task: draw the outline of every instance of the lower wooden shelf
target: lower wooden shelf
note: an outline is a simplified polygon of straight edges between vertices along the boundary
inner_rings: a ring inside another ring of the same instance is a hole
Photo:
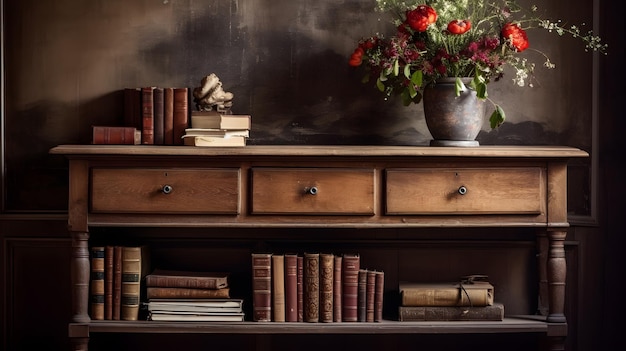
[[[90,333],[175,333],[190,334],[196,333],[215,334],[463,334],[524,333],[538,333],[550,336],[565,336],[567,332],[567,323],[545,323],[545,316],[510,316],[501,321],[495,321],[403,322],[386,320],[375,323],[352,322],[330,323],[306,323],[246,322],[165,322],[143,321],[92,321],[88,323],[70,323],[69,328],[69,337],[89,337]]]

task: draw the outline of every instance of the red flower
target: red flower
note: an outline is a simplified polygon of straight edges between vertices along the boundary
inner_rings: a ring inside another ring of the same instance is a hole
[[[354,51],[349,61],[349,65],[355,67],[360,66],[362,63],[362,57],[364,53],[364,51],[361,47],[357,47]]]
[[[520,28],[518,24],[511,23],[507,23],[502,30],[502,36],[506,39],[508,39],[513,47],[517,52],[521,52],[528,48],[529,44],[526,32],[521,28]]]
[[[433,23],[437,20],[437,14],[435,10],[431,7],[426,5],[419,5],[416,9],[406,12],[406,23],[414,30],[419,32],[423,32],[427,30],[428,26]]]
[[[468,20],[454,20],[449,23],[447,27],[448,31],[452,34],[459,35],[464,33],[470,30],[471,28],[471,22]]]

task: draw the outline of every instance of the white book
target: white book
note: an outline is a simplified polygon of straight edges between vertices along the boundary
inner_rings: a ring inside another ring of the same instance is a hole
[[[243,303],[243,299],[151,299],[145,304],[150,308],[168,307],[175,306],[198,307],[229,308],[242,308]]]
[[[185,130],[185,135],[183,135],[183,138],[197,136],[202,136],[225,137],[240,136],[249,137],[249,130],[245,129],[235,129],[227,130],[223,129],[207,128],[189,128]]]
[[[170,314],[150,313],[149,320],[156,321],[185,321],[208,322],[235,322],[244,321],[244,313],[224,314],[209,314],[205,315],[191,314]]]
[[[183,137],[184,145],[190,146],[213,147],[242,147],[246,145],[247,138],[243,136],[220,137],[208,136],[192,136],[190,137]]]

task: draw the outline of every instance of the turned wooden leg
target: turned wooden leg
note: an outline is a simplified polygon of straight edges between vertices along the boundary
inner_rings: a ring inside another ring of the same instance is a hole
[[[549,252],[549,256],[547,264],[549,299],[549,313],[547,318],[547,322],[558,323],[565,323],[566,319],[564,313],[565,284],[566,276],[566,263],[564,245],[566,234],[565,230],[548,231],[549,243],[550,247]]]
[[[71,232],[72,242],[71,276],[72,282],[72,318],[73,322],[83,323],[90,322],[90,318],[88,314],[89,288],[89,280],[90,268],[88,244],[89,233],[85,232]]]

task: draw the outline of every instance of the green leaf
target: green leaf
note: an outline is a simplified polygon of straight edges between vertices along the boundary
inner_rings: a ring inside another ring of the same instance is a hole
[[[494,129],[500,126],[504,121],[506,117],[504,111],[499,105],[495,105],[495,109],[493,113],[491,115],[489,121],[490,119],[490,125],[492,129]]]
[[[409,84],[406,90],[408,90],[409,95],[411,99],[415,98],[415,97],[417,94],[418,93],[413,84]]]
[[[382,72],[381,72],[379,76],[379,80],[382,82],[387,81],[388,78],[387,77],[388,73]]]
[[[459,77],[457,77],[455,81],[455,93],[457,97],[460,96],[461,92],[463,92],[468,89],[467,88]]]
[[[487,85],[483,83],[480,83],[476,85],[475,90],[478,98],[483,100],[487,98]]]
[[[394,76],[398,76],[399,74],[399,62],[400,61],[396,60],[394,62],[393,68],[393,72]]]
[[[411,104],[412,100],[407,89],[405,89],[401,92],[400,96],[401,95],[402,102],[404,106],[408,106]]]
[[[411,79],[410,65],[405,65],[404,68],[404,75],[407,79]]]
[[[384,92],[385,90],[385,86],[381,79],[382,78],[378,78],[376,82],[376,85],[379,91]]]
[[[415,84],[414,85],[419,87],[422,86],[423,80],[423,75],[421,70],[417,70],[419,71],[415,71],[411,76],[411,83]]]

